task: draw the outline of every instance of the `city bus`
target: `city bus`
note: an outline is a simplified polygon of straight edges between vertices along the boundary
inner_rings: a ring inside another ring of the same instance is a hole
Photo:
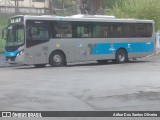
[[[125,19],[119,19],[112,16],[90,15],[85,15],[61,16],[54,16],[44,15],[40,16],[22,15],[17,15],[19,16],[14,16],[9,19],[8,26],[2,30],[2,35],[6,42],[5,51],[6,61],[9,63],[18,63],[30,65],[34,65],[36,67],[44,67],[48,64],[54,67],[58,67],[67,65],[67,63],[73,63],[91,61],[96,61],[100,63],[104,63],[108,61],[108,60],[112,60],[119,64],[125,63],[130,59],[140,58],[152,54],[155,50],[155,41],[154,20]]]

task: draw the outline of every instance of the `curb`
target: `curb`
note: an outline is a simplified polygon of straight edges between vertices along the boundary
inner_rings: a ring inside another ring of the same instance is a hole
[[[9,67],[13,65],[7,64],[4,60],[4,54],[0,54],[0,68]]]
[[[158,51],[154,51],[156,52],[152,54],[145,57],[142,58],[146,58],[151,57],[155,55],[160,54],[160,49],[156,50]]]

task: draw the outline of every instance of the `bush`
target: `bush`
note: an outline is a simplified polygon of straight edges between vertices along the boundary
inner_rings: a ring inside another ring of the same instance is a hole
[[[159,0],[120,0],[124,2],[122,4],[119,4],[117,1],[117,5],[116,3],[113,8],[105,10],[108,12],[106,13],[112,14],[119,18],[130,18],[143,19],[147,19],[154,20],[155,22],[155,26],[157,31],[158,30],[160,29],[160,4]]]

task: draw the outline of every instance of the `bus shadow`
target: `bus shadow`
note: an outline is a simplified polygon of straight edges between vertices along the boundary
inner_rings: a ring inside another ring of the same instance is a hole
[[[122,64],[118,64],[114,62],[110,62],[102,64],[98,63],[91,63],[81,64],[69,65],[66,67],[71,67],[84,66],[102,66],[107,65],[105,66],[112,65],[122,65],[133,64],[144,63],[148,63],[151,61],[141,60],[137,60],[135,61],[130,61],[126,63]]]
[[[65,68],[76,67],[85,66],[83,67],[88,66],[101,66],[116,65],[123,65],[134,64],[138,64],[143,63],[141,64],[145,63],[149,63],[152,61],[140,60],[132,60],[134,61],[130,61],[124,64],[117,64],[114,62],[109,62],[104,64],[96,63],[98,62],[92,63],[82,63],[80,64],[76,63],[78,64],[69,65],[62,67],[52,67],[48,65],[46,67],[42,68],[37,68],[32,65],[27,65],[15,67],[11,68],[14,69],[38,69],[53,68]]]
[[[152,61],[142,60],[144,61],[141,60],[137,61],[139,60],[135,61],[130,61],[126,63],[148,63]]]

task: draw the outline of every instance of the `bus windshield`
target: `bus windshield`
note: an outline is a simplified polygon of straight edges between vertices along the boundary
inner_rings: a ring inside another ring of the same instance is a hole
[[[7,30],[7,38],[6,45],[9,46],[15,46],[19,45],[24,44],[24,37],[25,39],[24,32],[24,26],[22,25],[12,25],[8,27]]]

